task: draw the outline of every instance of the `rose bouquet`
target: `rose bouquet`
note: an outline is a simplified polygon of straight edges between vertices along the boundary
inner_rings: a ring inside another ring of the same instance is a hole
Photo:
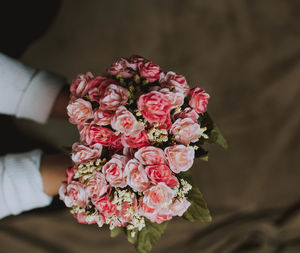
[[[114,63],[103,76],[94,77],[90,72],[79,75],[70,87],[71,97],[67,110],[71,123],[77,125],[80,135],[80,142],[73,144],[72,153],[73,167],[66,170],[67,180],[62,185],[59,193],[66,206],[72,208],[71,212],[80,223],[108,225],[113,237],[124,231],[128,239],[140,252],[149,252],[162,234],[169,220],[176,216],[182,216],[191,221],[211,221],[209,211],[198,188],[192,184],[189,171],[196,157],[207,162],[207,151],[202,147],[209,143],[216,143],[226,148],[226,142],[206,111],[209,95],[201,88],[190,89],[185,78],[172,72],[163,72],[159,66],[137,55],[133,55],[128,59],[122,59]]]

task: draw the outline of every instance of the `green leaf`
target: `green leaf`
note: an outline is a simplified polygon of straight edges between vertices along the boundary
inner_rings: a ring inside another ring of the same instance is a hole
[[[192,183],[192,177],[190,173],[191,172],[184,172],[179,174],[179,177],[182,178],[187,181],[192,185],[192,189],[188,192],[187,198],[188,200],[191,204],[187,211],[184,213],[183,217],[188,220],[194,222],[194,221],[209,222],[212,220],[210,213],[202,194],[201,193],[197,186]]]
[[[207,163],[208,159],[208,152],[201,147],[200,148],[199,145],[197,150],[195,150],[195,157],[200,159],[201,160],[206,161]]]
[[[228,144],[226,140],[223,136],[220,130],[217,126],[213,121],[207,112],[198,118],[202,127],[207,127],[207,131],[205,132],[209,137],[210,138],[206,140],[202,140],[203,143],[201,144],[212,143],[217,144],[223,148],[226,149],[228,148]]]
[[[201,156],[198,158],[203,161],[208,162],[208,154],[205,154]]]
[[[131,231],[127,231],[127,237],[129,242],[133,244],[140,253],[149,253],[153,247],[158,241],[164,232],[167,226],[168,222],[164,222],[160,224],[156,223],[152,223],[152,222],[145,218],[145,222],[146,226],[140,231],[135,231],[135,235],[133,236],[132,237]]]
[[[115,227],[112,231],[111,229],[111,234],[110,234],[112,238],[116,237],[125,230],[124,229],[123,227]]]

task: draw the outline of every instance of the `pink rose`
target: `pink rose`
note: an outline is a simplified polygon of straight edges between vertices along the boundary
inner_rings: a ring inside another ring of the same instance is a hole
[[[71,207],[75,206],[75,207],[79,206],[83,208],[87,205],[88,197],[83,185],[79,182],[75,181],[73,181],[69,184],[63,183],[60,188],[59,190],[59,194],[60,198],[64,202],[67,207]]]
[[[75,124],[81,124],[85,123],[88,119],[92,119],[93,117],[93,112],[91,103],[83,99],[79,98],[72,102],[67,106],[67,111],[69,118],[70,123]]]
[[[194,161],[194,156],[195,152],[193,147],[187,147],[183,145],[174,145],[176,146],[172,146],[165,148],[164,152],[165,152],[171,170],[175,173],[180,173],[180,172],[189,170],[192,166]]]
[[[104,92],[99,101],[100,107],[103,110],[113,110],[113,111],[117,110],[118,107],[126,104],[127,102],[129,93],[128,90],[118,85],[114,84],[109,84],[111,85],[108,85]]]
[[[91,217],[89,216],[88,218],[84,212],[81,213],[75,213],[74,216],[77,220],[78,223],[89,224],[93,224],[98,223],[99,219],[97,216]]]
[[[94,171],[92,176],[88,179],[88,181],[86,185],[86,192],[87,192],[89,197],[93,199],[101,196],[107,192],[109,188],[109,186],[106,181],[105,178],[105,176],[100,172]]]
[[[119,187],[124,188],[127,184],[127,180],[126,175],[124,171],[127,161],[128,161],[126,157],[122,155],[114,154],[111,159],[103,166],[102,170],[104,174],[107,181],[114,187]]]
[[[166,164],[166,159],[163,150],[159,148],[151,146],[147,146],[139,149],[135,154],[135,158],[139,160],[143,165],[151,165]]]
[[[99,101],[105,90],[110,84],[117,84],[116,81],[113,80],[106,77],[103,77],[99,76],[94,79],[89,81],[88,83],[89,91],[88,93],[91,100],[96,102],[100,102]]]
[[[125,173],[127,176],[127,184],[135,190],[141,192],[142,192],[149,188],[150,184],[150,182],[144,169],[144,167],[140,162],[135,159],[132,159],[128,161],[125,168]]]
[[[155,208],[151,208],[148,206],[143,202],[143,198],[140,198],[139,201],[138,210],[138,214],[141,216],[143,216],[150,220],[152,222],[154,222],[157,216],[157,210]]]
[[[100,197],[92,199],[92,202],[98,210],[101,216],[103,216],[104,220],[106,218],[109,218],[115,214],[116,210],[116,205],[112,204],[110,196],[109,196],[110,194],[109,193]]]
[[[177,75],[176,73],[170,71],[165,74],[161,74],[160,78],[160,82],[163,87],[168,87],[171,91],[173,87],[174,88],[176,92],[182,93],[185,96],[189,94],[190,88],[186,81],[185,77],[181,75]]]
[[[111,122],[111,125],[113,129],[122,133],[126,135],[135,136],[137,136],[143,129],[144,131],[144,125],[136,120],[135,116],[123,106],[120,106],[117,110]]]
[[[187,210],[191,204],[186,198],[184,198],[180,200],[176,199],[173,202],[169,207],[170,213],[172,213],[173,216],[182,216]]]
[[[171,109],[182,106],[184,102],[184,97],[183,93],[175,92],[170,91],[168,88],[163,88],[165,89],[161,89],[159,92],[163,93],[169,100],[171,105]]]
[[[94,78],[93,74],[90,72],[85,73],[87,74],[79,74],[76,79],[75,79],[71,85],[70,90],[72,95],[78,98],[82,97],[87,94],[89,88],[88,86],[88,82]]]
[[[89,127],[89,125],[77,125],[77,128],[79,132],[80,136],[80,140],[82,143],[86,143],[86,134]]]
[[[186,118],[190,118],[196,123],[198,122],[198,118],[199,116],[197,112],[191,108],[189,107],[185,108],[184,110],[174,114],[173,117],[176,119],[180,118],[182,119]]]
[[[189,102],[189,104],[197,113],[202,114],[207,110],[208,99],[210,98],[209,94],[205,93],[205,90],[200,88],[195,88],[190,92],[191,98]]]
[[[109,125],[111,124],[111,121],[114,115],[114,111],[104,110],[103,110],[100,108],[98,108],[94,113],[94,124],[102,126]]]
[[[66,169],[66,178],[67,184],[70,184],[72,181],[74,176],[77,171],[78,170],[76,166],[72,166],[74,167],[70,167]]]
[[[102,145],[97,143],[91,146],[86,146],[79,143],[74,143],[72,147],[72,159],[75,164],[87,163],[87,162],[95,160],[99,158],[100,158],[102,151]]]
[[[172,200],[174,196],[174,194],[173,190],[166,185],[167,184],[161,182],[154,186],[153,186],[144,192],[143,203],[149,207],[152,208],[156,209],[160,209],[168,206],[169,204]]]
[[[172,126],[170,130],[175,137],[175,140],[178,142],[186,145],[192,142],[195,142],[201,137],[202,133],[201,129],[199,124],[195,123],[192,119],[188,118],[183,118],[185,119],[177,119]]]
[[[152,123],[154,122],[163,123],[168,117],[171,109],[171,105],[169,100],[168,97],[161,93],[156,91],[152,91],[148,93],[141,95],[138,100],[137,104],[140,112],[148,121]]]
[[[160,76],[161,70],[160,66],[150,61],[146,61],[148,62],[140,62],[138,63],[138,67],[141,77],[145,78],[146,79],[150,82],[154,82],[158,80]]]
[[[150,143],[146,130],[142,130],[139,135],[135,136],[127,136],[123,134],[122,133],[121,140],[122,144],[124,147],[137,148],[138,148],[149,145]]]
[[[121,60],[116,62],[107,70],[108,74],[115,76],[117,75],[121,75],[121,77],[126,78],[130,78],[134,75],[137,68],[136,64],[132,63],[131,63],[127,60],[123,58],[121,58]]]
[[[155,222],[159,224],[160,224],[166,221],[167,220],[171,220],[173,216],[170,214],[162,214],[158,213],[155,220],[152,222]]]
[[[176,177],[177,176],[174,176],[172,172],[167,165],[161,164],[159,165],[155,165],[147,166],[146,165],[145,170],[148,176],[151,180],[152,182],[157,183],[163,182],[164,183],[168,186],[172,188],[178,185],[178,181]]]
[[[103,127],[95,125],[90,125],[85,131],[85,135],[86,143],[89,145],[96,144],[94,143],[99,143],[103,145],[104,146],[109,146],[114,142],[117,137],[113,131],[105,127]]]

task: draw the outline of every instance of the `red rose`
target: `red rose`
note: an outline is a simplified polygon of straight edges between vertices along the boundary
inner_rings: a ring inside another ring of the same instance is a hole
[[[92,126],[89,126],[86,132],[86,143],[89,145],[96,144],[94,143],[99,143],[103,145],[104,146],[110,146],[114,141],[116,138],[116,137],[113,131],[105,127],[103,127],[95,125],[90,125]]]
[[[150,82],[154,82],[158,80],[160,76],[161,70],[160,66],[151,62],[152,61],[150,61],[144,62],[139,62],[138,64],[138,68],[141,76],[148,80]]]
[[[139,148],[145,146],[150,145],[149,139],[146,131],[144,129],[139,135],[132,137],[134,136],[127,136],[122,134],[121,141],[124,147]]]
[[[178,181],[176,177],[174,176],[172,172],[167,165],[161,164],[157,165],[147,166],[146,165],[145,170],[148,176],[153,182],[158,183],[163,182],[168,186],[172,188],[178,185]]]
[[[110,151],[113,155],[114,154],[118,152],[123,149],[123,147],[121,139],[121,135],[117,136],[114,137],[110,147]]]
[[[135,63],[144,62],[145,59],[141,56],[136,54],[134,54],[127,60],[131,63]]]
[[[153,122],[164,123],[169,115],[171,109],[171,105],[169,99],[163,94],[157,91],[152,91],[148,93],[140,96],[137,103],[139,111],[149,122]]]
[[[94,78],[93,74],[90,72],[85,73],[87,74],[79,74],[76,79],[72,83],[70,88],[71,94],[78,98],[82,97],[87,94],[89,88],[87,83]]]
[[[118,84],[114,80],[104,77],[99,76],[94,79],[88,82],[89,92],[89,96],[92,101],[99,102],[100,99],[104,93],[107,87],[111,84]]]
[[[136,64],[133,64],[122,58],[121,60],[114,63],[107,71],[110,75],[115,76],[119,74],[121,77],[126,78],[131,78],[135,73],[136,68],[137,68]]]

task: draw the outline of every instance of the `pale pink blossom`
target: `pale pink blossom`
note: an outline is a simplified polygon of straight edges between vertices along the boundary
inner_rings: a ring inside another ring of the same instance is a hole
[[[88,194],[89,198],[96,198],[101,196],[107,192],[109,188],[109,186],[106,181],[105,178],[105,176],[100,172],[94,171],[92,176],[88,179],[88,181],[86,185],[86,191]]]
[[[167,147],[164,151],[166,155],[167,161],[168,159],[170,169],[175,173],[178,173],[189,170],[192,166],[194,161],[194,156],[195,152],[193,147],[187,147],[183,145],[174,145],[176,146],[171,146]]]
[[[100,107],[103,110],[113,110],[113,111],[117,110],[119,106],[125,105],[127,102],[129,93],[128,90],[118,85],[114,84],[111,84],[107,86],[102,96],[101,96],[99,101]]]
[[[69,118],[70,123],[75,124],[82,124],[86,122],[88,120],[93,118],[93,112],[91,103],[81,98],[79,98],[72,102],[67,106],[67,111]]]
[[[122,133],[126,135],[135,136],[137,136],[143,129],[144,131],[144,125],[140,122],[138,122],[134,115],[123,106],[120,106],[115,113],[115,114],[112,119],[111,124],[111,125],[113,129]]]
[[[187,210],[191,204],[186,198],[184,198],[180,200],[176,199],[173,202],[169,207],[170,213],[174,216],[182,216]]]
[[[145,171],[144,167],[140,162],[135,159],[132,159],[128,161],[125,168],[125,173],[127,177],[127,184],[135,190],[141,192],[142,192],[149,188],[150,184],[150,182]]]
[[[90,146],[86,146],[79,143],[74,143],[72,146],[72,161],[76,164],[86,163],[90,161],[96,160],[96,159],[100,158],[102,151],[102,145],[98,143],[95,144]]]
[[[178,142],[186,145],[192,142],[196,142],[201,136],[203,132],[200,128],[200,125],[196,123],[190,118],[186,118],[182,119],[177,119],[173,124],[170,130],[175,137],[175,140]]]
[[[158,91],[162,93],[169,99],[171,105],[171,109],[182,106],[184,102],[184,95],[183,93],[170,91],[168,88],[164,88]]]
[[[72,95],[78,98],[82,97],[87,94],[89,89],[88,84],[88,82],[94,78],[93,74],[90,72],[85,73],[87,74],[79,74],[76,79],[72,82],[70,89]]]
[[[103,166],[102,170],[104,174],[107,181],[114,187],[125,187],[127,184],[127,178],[125,172],[125,167],[128,160],[126,156],[116,154],[112,156],[112,158]]]
[[[154,222],[157,216],[157,209],[153,208],[151,208],[144,203],[143,201],[143,197],[142,196],[139,200],[138,209],[137,211],[140,216],[143,216],[150,220],[152,222]]]
[[[161,74],[160,76],[160,80],[159,80],[162,86],[165,87],[169,88],[171,90],[174,88],[176,92],[178,92],[184,94],[184,96],[187,96],[189,94],[190,88],[184,76],[180,75],[178,75],[175,73],[171,71],[170,71],[165,74]]]
[[[166,164],[166,160],[165,155],[162,149],[152,146],[147,146],[139,149],[135,154],[135,158],[139,160],[143,165],[151,165]]]
[[[61,186],[59,190],[59,194],[60,198],[64,202],[67,207],[79,207],[77,206],[84,208],[86,205],[88,200],[88,196],[85,190],[83,185],[79,182],[75,181],[70,182],[69,184],[63,183]]]
[[[164,183],[162,182],[155,185],[153,186],[144,192],[143,203],[149,207],[152,208],[156,209],[160,209],[168,206],[174,196],[174,191]]]
[[[114,111],[104,110],[103,110],[100,108],[98,108],[94,113],[94,124],[102,126],[109,125],[111,124],[111,121],[114,115]]]
[[[196,88],[192,90],[191,91],[190,93],[191,97],[189,103],[189,104],[197,113],[202,114],[207,110],[208,99],[210,98],[209,94],[205,93],[205,90],[201,88]]]

